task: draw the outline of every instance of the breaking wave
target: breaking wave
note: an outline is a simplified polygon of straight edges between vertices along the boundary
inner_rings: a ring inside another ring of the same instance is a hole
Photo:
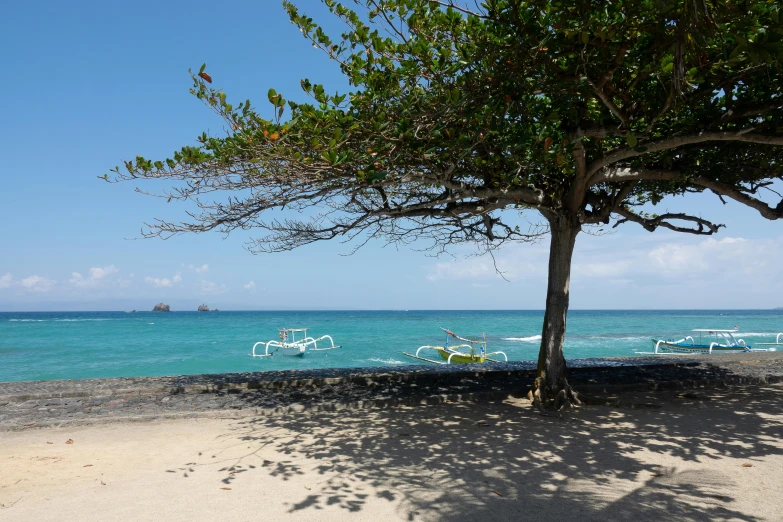
[[[503,338],[503,340],[508,341],[531,342],[539,341],[543,338],[542,337],[541,335],[533,335],[535,336],[523,337],[515,337]]]
[[[374,362],[380,363],[388,365],[396,365],[407,364],[406,362],[393,359],[370,358],[369,361]]]

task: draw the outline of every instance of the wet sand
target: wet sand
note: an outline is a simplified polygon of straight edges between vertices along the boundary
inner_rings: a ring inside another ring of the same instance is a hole
[[[783,482],[783,384],[769,384],[698,390],[628,392],[620,395],[622,406],[589,406],[559,417],[539,415],[525,399],[513,398],[486,403],[459,402],[410,407],[350,409],[257,416],[246,410],[221,419],[219,412],[195,418],[124,421],[0,432],[0,520],[467,520],[780,520],[780,486]]]

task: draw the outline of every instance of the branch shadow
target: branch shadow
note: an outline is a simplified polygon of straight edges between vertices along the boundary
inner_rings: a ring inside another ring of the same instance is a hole
[[[669,520],[761,520],[760,516],[740,507],[738,486],[758,477],[763,457],[783,455],[783,405],[780,385],[736,387],[697,393],[639,392],[633,397],[624,396],[625,404],[641,404],[645,408],[590,406],[561,418],[541,415],[520,399],[482,403],[455,403],[426,406],[310,413],[253,418],[234,422],[218,441],[222,451],[243,450],[222,462],[216,479],[230,485],[233,481],[273,477],[281,481],[304,475],[317,477],[299,499],[283,499],[291,512],[320,510],[335,506],[350,514],[361,511],[371,500],[393,502],[400,518],[415,520],[487,521],[531,518],[536,514],[546,514],[546,519],[619,520],[665,518]],[[215,453],[188,464],[181,469],[221,462]],[[266,460],[260,452],[273,449],[276,461]]]

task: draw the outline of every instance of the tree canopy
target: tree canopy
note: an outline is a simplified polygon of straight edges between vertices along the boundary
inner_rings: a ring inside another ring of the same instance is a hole
[[[313,101],[296,104],[270,88],[267,98],[272,107],[256,109],[249,101],[232,104],[203,68],[193,75],[192,93],[223,118],[228,132],[223,136],[200,135],[198,145],[184,147],[169,159],[154,161],[139,157],[114,172],[118,179],[161,178],[173,181],[168,200],[194,200],[200,209],[183,222],[155,221],[149,235],[257,228],[268,231],[250,246],[255,251],[280,251],[338,237],[407,242],[425,239],[437,250],[465,241],[489,251],[507,241],[534,239],[543,230],[519,228],[518,212],[539,211],[553,238],[543,348],[561,359],[573,240],[584,225],[634,222],[651,231],[661,227],[696,234],[714,234],[722,224],[687,212],[652,214],[648,209],[668,195],[710,191],[723,201],[733,200],[756,210],[766,219],[783,218],[783,198],[775,190],[783,175],[783,104],[781,67],[783,36],[779,3],[756,0],[619,0],[614,2],[489,0],[476,4],[447,0],[355,0],[350,7],[331,0],[321,0],[346,27],[342,35],[331,35],[289,1],[283,3],[294,25],[340,67],[354,89],[348,93],[329,95],[323,86],[304,78],[300,84]],[[303,220],[265,220],[265,211],[280,208],[316,211]],[[553,389],[562,385],[563,372],[547,361]]]

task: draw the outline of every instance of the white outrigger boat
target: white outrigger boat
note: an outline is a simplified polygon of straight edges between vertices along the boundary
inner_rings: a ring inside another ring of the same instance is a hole
[[[414,355],[403,351],[403,355],[420,360],[436,364],[471,363],[483,363],[487,361],[496,362],[503,362],[509,360],[504,352],[497,352],[487,353],[486,348],[487,343],[485,335],[483,341],[472,340],[460,337],[449,330],[441,328],[447,334],[446,339],[445,346],[432,346],[428,345],[419,347]],[[433,350],[437,352],[443,360],[441,361],[425,358],[420,355],[423,350]],[[449,336],[465,343],[456,345],[449,345]],[[504,361],[494,358],[498,356],[502,356]]]
[[[735,338],[734,334],[738,333],[738,328],[728,330],[704,329],[694,329],[693,333],[698,333],[698,341],[691,335],[678,340],[666,340],[653,338],[654,352],[635,352],[639,354],[649,355],[668,354],[698,354],[756,352],[775,351],[775,348],[753,348],[742,339]],[[775,346],[779,344],[780,339],[783,334],[779,334]],[[762,345],[771,346],[774,343],[758,343]]]
[[[341,345],[335,345],[333,339],[327,334],[316,339],[307,335],[308,328],[283,328],[279,330],[279,340],[273,340],[266,342],[258,342],[254,344],[251,355],[253,357],[269,357],[279,352],[285,355],[298,356],[302,356],[308,351],[323,351],[341,348]],[[323,347],[318,348],[318,343],[327,338],[331,346]],[[260,345],[264,347],[264,353],[257,353],[256,351]],[[297,340],[297,334],[301,334],[301,338]]]

